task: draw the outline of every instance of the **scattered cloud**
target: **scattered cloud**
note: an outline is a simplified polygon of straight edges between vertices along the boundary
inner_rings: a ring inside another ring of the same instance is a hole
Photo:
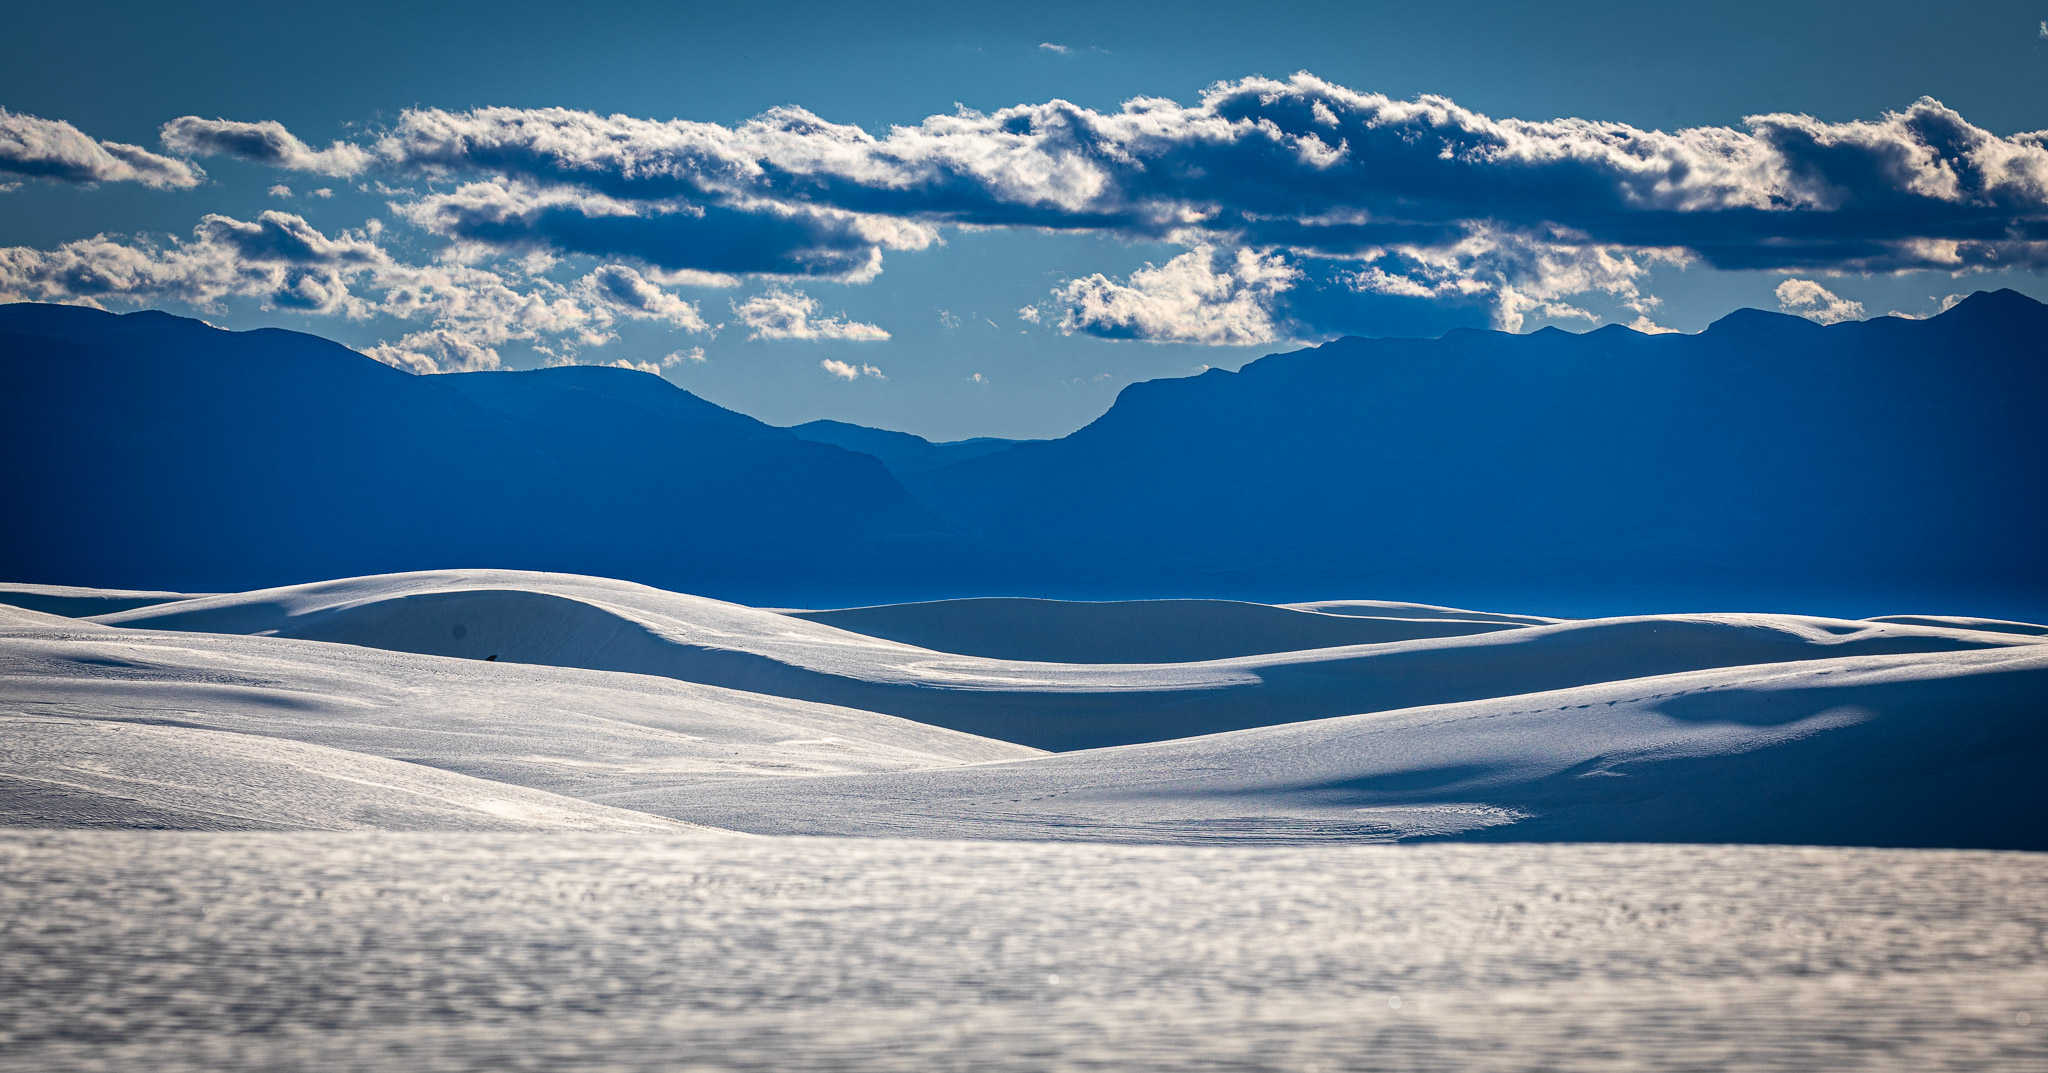
[[[1590,244],[1574,236],[1534,237],[1520,233],[1479,228],[1455,242],[1437,246],[1397,245],[1369,256],[1363,268],[1342,276],[1354,291],[1392,296],[1484,301],[1491,306],[1494,325],[1508,331],[1521,331],[1530,317],[1593,321],[1598,317],[1564,299],[1586,294],[1601,294],[1645,318],[1662,303],[1640,289],[1651,266],[1659,263],[1685,265],[1692,257],[1682,248],[1631,248]]]
[[[1781,309],[1825,325],[1861,319],[1865,316],[1865,309],[1861,303],[1839,297],[1815,281],[1800,279],[1786,279],[1777,286],[1775,293]]]
[[[293,197],[293,192],[289,186],[282,184],[274,184],[267,189],[266,193],[271,197],[287,199]]]
[[[319,151],[312,148],[276,121],[244,122],[184,116],[163,125],[160,141],[172,152],[192,156],[223,155],[293,171],[302,171],[341,177],[356,175],[368,166],[372,154],[362,147],[338,141]]]
[[[71,183],[134,182],[157,188],[187,188],[199,185],[205,173],[189,163],[153,153],[138,146],[93,139],[68,122],[45,119],[0,108],[0,177],[12,176]]]
[[[220,311],[227,299],[254,299],[264,308],[361,320],[379,316],[427,323],[429,327],[374,349],[372,356],[403,368],[446,371],[497,367],[498,346],[515,339],[556,347],[601,346],[615,337],[614,326],[621,321],[647,321],[690,332],[710,331],[697,306],[653,284],[628,265],[603,265],[566,284],[543,278],[518,281],[496,271],[458,263],[408,264],[379,245],[376,226],[325,234],[295,214],[272,210],[247,221],[221,215],[206,215],[187,239],[166,241],[99,235],[45,251],[24,247],[0,248],[0,301],[33,300],[99,305],[109,301],[148,304],[176,301],[203,311]]]
[[[1186,252],[1121,278],[1095,273],[1018,312],[1027,325],[1042,305],[1065,332],[1228,345],[1328,335],[1356,322],[1356,310],[1402,303],[1480,312],[1498,326],[1518,330],[1534,319],[1595,320],[1587,295],[1656,326],[1648,272],[1662,264],[1807,274],[2048,268],[2048,132],[1995,135],[1930,97],[1869,120],[1833,123],[1798,114],[1751,115],[1738,125],[1656,132],[1596,119],[1497,119],[1433,95],[1398,101],[1302,73],[1286,78],[1216,82],[1191,103],[1144,97],[1104,111],[1055,100],[980,112],[964,108],[878,133],[786,106],[737,124],[606,116],[564,108],[409,109],[375,136],[315,149],[277,123],[184,117],[164,126],[163,144],[175,153],[229,155],[294,171],[351,177],[391,198],[396,217],[450,243],[451,256],[475,265],[491,257],[583,257],[630,266],[652,287],[772,283],[770,291],[732,306],[757,338],[886,339],[878,327],[816,316],[793,280],[871,281],[888,253],[929,249],[950,228],[1047,228],[1176,245]],[[0,113],[0,173],[192,186],[202,174],[186,162],[90,139],[64,123]],[[545,302],[588,303],[590,295],[549,294]]]
[[[1041,323],[1042,312],[1036,305],[1027,305],[1017,310],[1017,315],[1021,321],[1033,324]]]
[[[1063,333],[1084,332],[1102,337],[1214,345],[1267,344],[1281,337],[1273,312],[1274,300],[1301,276],[1277,256],[1240,248],[1218,269],[1215,249],[1204,244],[1159,266],[1149,265],[1132,273],[1125,283],[1098,274],[1075,280],[1054,291],[1055,301],[1065,308],[1059,326]]]
[[[1072,54],[1074,50],[1070,47],[1048,42],[1041,42],[1037,47],[1041,50],[1049,51],[1061,55],[1068,55]]]
[[[856,365],[832,359],[825,359],[820,362],[820,367],[830,375],[850,381],[866,376],[872,378],[887,379],[879,368],[868,364]]]
[[[819,318],[820,302],[801,291],[774,286],[742,302],[731,303],[732,311],[741,323],[752,329],[749,339],[772,339],[878,341],[890,339],[890,333],[875,325],[851,321],[842,316]]]
[[[938,320],[943,328],[950,330],[959,328],[962,322],[958,316],[945,309],[939,309],[938,314]]]

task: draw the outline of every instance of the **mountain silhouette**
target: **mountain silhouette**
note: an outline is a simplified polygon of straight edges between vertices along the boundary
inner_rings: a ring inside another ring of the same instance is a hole
[[[19,304],[0,307],[0,441],[9,460],[0,488],[13,520],[0,540],[0,574],[113,587],[143,576],[174,590],[228,589],[394,569],[486,564],[615,575],[689,589],[786,598],[833,590],[881,549],[949,531],[873,457],[809,441],[707,402],[650,374],[591,366],[427,377],[404,373],[318,337],[278,330],[232,332],[154,311],[121,316],[76,307]]]
[[[819,420],[793,426],[788,430],[794,435],[806,440],[831,444],[874,456],[897,475],[928,472],[956,462],[999,452],[1022,441],[984,437],[936,443],[908,433],[878,429],[832,420]]]
[[[461,566],[577,571],[755,603],[825,606],[966,595],[1092,598],[1197,596],[1276,601],[1360,596],[1571,615],[1723,609],[2041,617],[2047,611],[2048,441],[2048,305],[2002,290],[1977,294],[1927,321],[1888,318],[1829,326],[1758,310],[1737,310],[1697,335],[1644,335],[1616,325],[1585,333],[1455,331],[1439,339],[1346,339],[1194,377],[1132,384],[1095,423],[1056,441],[938,443],[833,421],[776,429],[639,372],[591,367],[414,377],[316,337],[283,331],[230,332],[168,315],[24,304],[0,307],[0,437],[10,459],[0,491],[17,520],[0,539],[8,580],[147,589],[228,590],[377,572]]]
[[[2048,603],[2043,477],[2048,477],[2048,307],[2011,291],[1978,294],[1929,321],[1888,318],[1823,327],[1800,318],[1742,309],[1696,335],[1645,335],[1617,325],[1586,333],[1455,331],[1437,340],[1351,338],[1198,376],[1132,384],[1103,417],[1072,435],[904,477],[927,503],[982,534],[985,568],[1012,572],[1015,589],[1056,578],[1068,594],[1201,595],[1272,599],[1333,592],[1570,614],[1706,608],[1869,610],[1917,605],[2039,613]]]

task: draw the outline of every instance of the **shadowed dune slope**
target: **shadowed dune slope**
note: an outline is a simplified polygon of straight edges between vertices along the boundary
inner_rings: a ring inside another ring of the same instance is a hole
[[[1311,649],[1493,632],[1527,624],[1453,612],[1439,617],[1372,616],[1221,600],[1177,600],[1085,602],[1021,598],[977,598],[816,611],[789,611],[790,615],[852,631],[945,652],[1013,660],[1089,664],[1190,662]]]
[[[2016,621],[1956,616],[1896,615],[1875,617],[1864,621],[1962,629],[1984,632],[2007,633],[2029,636],[2039,636],[2048,635],[2048,626]]]
[[[99,617],[101,622],[135,627],[284,636],[457,657],[629,671],[887,714],[1036,748],[1066,750],[1170,739],[1342,715],[1503,696],[1709,668],[1862,655],[1954,652],[2036,645],[2039,639],[2014,633],[1778,615],[1677,615],[1559,622],[1478,634],[1266,654],[1190,663],[1106,665],[1012,661],[938,653],[778,613],[598,578],[505,571],[445,571],[379,576],[198,599]]]
[[[0,583],[0,606],[17,607],[59,616],[78,618],[111,613],[207,595],[150,590],[95,589],[74,586]]]
[[[2048,646],[1938,654],[1873,655],[1689,672],[1527,695],[1323,720],[968,768],[642,791],[603,799],[622,806],[761,833],[1162,842],[1382,841],[1435,838],[1559,841],[1745,842],[2048,849],[2048,785],[2038,775],[2048,756]]]

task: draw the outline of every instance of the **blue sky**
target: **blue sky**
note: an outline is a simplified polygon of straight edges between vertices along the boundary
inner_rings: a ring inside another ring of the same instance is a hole
[[[2005,285],[2048,299],[2048,148],[2024,135],[2048,126],[2048,5],[1716,4],[1676,13],[1638,4],[1036,5],[984,12],[953,5],[370,5],[305,10],[281,5],[102,8],[50,5],[16,14],[0,87],[0,295],[191,312],[228,327],[282,326],[318,332],[410,368],[518,368],[563,361],[641,364],[710,399],[781,424],[828,417],[946,437],[1059,435],[1093,418],[1130,381],[1224,366],[1339,334],[1435,334],[1451,326],[1699,328],[1738,305],[1784,308],[1822,318],[1936,311],[1949,295]]]

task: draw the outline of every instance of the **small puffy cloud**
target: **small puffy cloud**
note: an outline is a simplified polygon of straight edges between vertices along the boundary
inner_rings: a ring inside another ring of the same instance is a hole
[[[1041,323],[1042,311],[1036,305],[1027,305],[1017,310],[1017,315],[1021,321],[1033,324]]]
[[[286,199],[293,197],[293,192],[289,186],[282,184],[274,184],[267,189],[268,196]]]
[[[788,339],[811,340],[879,341],[890,338],[890,333],[875,325],[851,321],[842,316],[819,318],[820,302],[801,291],[771,287],[765,291],[742,302],[732,302],[732,311],[741,323],[752,329],[749,339]]]
[[[1149,265],[1131,274],[1127,282],[1117,282],[1099,274],[1070,282],[1053,293],[1065,310],[1059,325],[1064,334],[1079,331],[1110,338],[1217,345],[1268,344],[1281,336],[1274,315],[1274,301],[1300,277],[1300,272],[1277,256],[1241,248],[1219,268],[1214,248],[1204,244],[1159,266]]]
[[[341,177],[352,176],[364,170],[371,161],[371,152],[359,146],[337,141],[325,149],[315,150],[275,121],[246,122],[186,116],[167,122],[161,130],[161,142],[173,152],[194,156],[223,155],[293,171],[302,171]]]
[[[1070,47],[1050,42],[1041,42],[1037,47],[1041,50],[1052,52],[1061,55],[1068,55],[1072,54],[1074,50]]]
[[[1841,298],[1815,281],[1799,279],[1787,279],[1776,287],[1775,294],[1782,311],[1805,317],[1825,325],[1861,319],[1866,315],[1862,303]]]
[[[67,122],[46,119],[0,109],[0,176],[17,176],[73,183],[134,182],[157,188],[189,188],[197,185],[205,175],[198,167],[133,145],[95,140]]]
[[[333,190],[330,188],[323,187],[317,188],[311,191],[311,196],[324,199],[333,197]]]
[[[864,376],[882,379],[886,379],[881,370],[873,365],[865,364],[856,365],[832,359],[825,359],[820,362],[820,367],[830,375],[850,381],[858,379]]]
[[[365,349],[363,353],[383,363],[419,374],[451,373],[495,370],[502,366],[498,351],[459,333],[442,328],[406,334],[396,344],[383,344]]]

